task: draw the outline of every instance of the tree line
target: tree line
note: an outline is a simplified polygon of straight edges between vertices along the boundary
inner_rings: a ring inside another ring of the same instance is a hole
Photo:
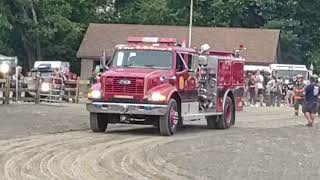
[[[190,0],[184,0],[62,0],[0,0],[0,54],[11,56],[18,56],[22,67],[31,68],[35,60],[58,60],[71,62],[74,71],[79,72],[79,62],[76,58],[76,53],[89,23],[111,23],[165,25],[189,25]],[[320,68],[320,1],[313,0],[199,0],[194,0],[194,26],[261,28],[281,29],[280,42],[281,54],[283,63],[299,63],[308,65],[313,62],[316,70]]]

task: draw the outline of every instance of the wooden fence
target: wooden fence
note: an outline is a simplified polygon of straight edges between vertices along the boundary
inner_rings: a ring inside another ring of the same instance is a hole
[[[0,79],[0,101],[4,104],[8,104],[12,101],[29,102],[33,102],[37,104],[41,102],[46,100],[45,96],[54,96],[52,92],[55,90],[51,90],[46,94],[41,93],[41,84],[39,80],[33,80],[31,88],[25,79],[18,82],[18,93],[16,93],[17,90],[15,86],[16,82],[15,80],[11,80],[8,78],[6,79]],[[87,90],[90,83],[88,80],[77,80],[75,81],[68,81],[64,82],[64,88],[60,91],[62,91],[61,98],[63,101],[70,102],[70,99],[74,103],[79,103],[79,99],[85,95]]]

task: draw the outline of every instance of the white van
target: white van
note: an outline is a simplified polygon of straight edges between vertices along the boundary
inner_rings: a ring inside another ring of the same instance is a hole
[[[270,72],[270,68],[269,66],[265,66],[251,65],[245,65],[244,67],[244,71],[247,72],[263,71],[268,73],[272,73]]]
[[[70,64],[69,62],[55,61],[36,61],[34,64],[34,69],[58,69],[62,71],[63,70],[66,68],[66,69],[70,69]]]
[[[284,64],[270,64],[270,70],[271,74],[277,78],[290,79],[298,74],[299,74],[303,75],[304,79],[304,80],[309,81],[311,73],[311,71],[309,71],[305,65]]]

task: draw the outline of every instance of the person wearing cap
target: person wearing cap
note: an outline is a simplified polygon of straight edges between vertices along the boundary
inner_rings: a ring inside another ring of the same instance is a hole
[[[303,76],[300,74],[298,74],[297,77],[297,81],[294,88],[294,107],[295,115],[298,116],[299,114],[299,108],[300,104],[301,106],[303,105],[304,97],[304,89],[306,85],[304,84],[303,80]]]
[[[319,86],[317,85],[318,81],[318,77],[316,76],[311,76],[310,80],[311,82],[305,89],[305,98],[302,110],[307,120],[307,122],[306,126],[313,126],[315,118],[315,114],[317,113],[318,102],[319,90]]]

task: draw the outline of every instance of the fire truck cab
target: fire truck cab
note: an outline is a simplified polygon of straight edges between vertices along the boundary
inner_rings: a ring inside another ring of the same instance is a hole
[[[242,109],[242,99],[244,91],[244,59],[239,56],[239,52],[221,52],[209,51],[209,45],[203,45],[200,50],[184,47],[184,45],[179,45],[174,38],[160,38],[148,37],[144,38],[136,37],[129,37],[127,45],[117,45],[113,56],[107,65],[104,55],[101,61],[105,71],[101,76],[98,83],[92,86],[88,94],[88,97],[90,101],[87,105],[87,109],[90,113],[90,121],[91,129],[95,132],[103,132],[106,130],[108,123],[118,123],[149,124],[159,127],[161,135],[169,136],[174,134],[178,126],[182,126],[184,121],[206,119],[209,128],[227,129],[235,124],[235,112]]]

